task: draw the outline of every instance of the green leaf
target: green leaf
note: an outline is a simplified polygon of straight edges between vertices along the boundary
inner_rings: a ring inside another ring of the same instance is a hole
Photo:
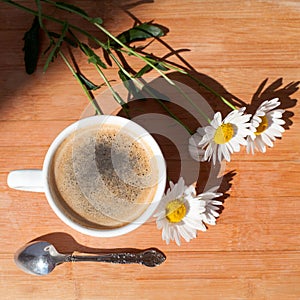
[[[147,64],[148,65],[146,65],[136,73],[134,77],[139,78],[143,76],[145,74],[151,71],[152,69],[152,67],[151,66]]]
[[[66,10],[73,13],[77,13],[82,15],[88,17],[88,15],[84,10],[79,7],[75,6],[75,5],[63,2],[56,2],[56,7],[60,8],[61,9]]]
[[[87,78],[84,75],[80,73],[76,73],[80,80],[86,87],[89,90],[96,90],[100,88],[102,86],[100,85],[96,85]]]
[[[146,65],[136,73],[134,77],[136,78],[140,78],[141,77],[145,74],[149,72],[153,69],[150,65],[146,64],[148,65]],[[152,64],[160,70],[165,71],[169,70],[168,68],[164,66],[161,62],[152,62]]]
[[[105,64],[100,58],[89,46],[84,43],[80,43],[80,49],[89,57],[88,60],[89,63],[94,63],[92,64],[98,65],[103,68],[106,68],[106,66]]]
[[[137,41],[144,40],[148,38],[156,37],[160,37],[164,35],[164,31],[159,27],[150,23],[144,23],[140,25],[138,25],[124,32],[117,36],[117,39],[123,43],[124,44],[128,44]],[[119,48],[120,47],[118,43],[112,40],[110,40],[110,46],[115,48]]]
[[[57,55],[57,54],[60,49],[62,43],[65,37],[66,33],[68,29],[68,24],[66,21],[63,26],[62,32],[58,40],[55,44],[48,57],[44,66],[43,70],[45,73],[48,68],[50,63],[50,62],[54,61],[54,59]]]
[[[158,69],[164,71],[168,71],[169,69],[164,65],[160,62],[156,62],[158,63],[154,64]]]
[[[132,79],[133,78],[128,77],[122,70],[119,70],[118,73],[119,76],[121,80],[122,80],[125,87],[131,94],[137,98],[138,98],[139,91],[137,87],[135,85]]]
[[[32,25],[30,29],[25,33],[23,38],[24,42],[24,46],[23,48],[26,73],[28,74],[32,74],[35,70],[37,65],[39,53],[40,45],[40,41],[39,37],[40,27],[38,17],[35,17]]]

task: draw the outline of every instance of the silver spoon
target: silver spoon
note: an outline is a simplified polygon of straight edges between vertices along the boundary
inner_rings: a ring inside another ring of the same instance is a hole
[[[44,241],[36,241],[28,244],[21,248],[15,255],[15,262],[20,269],[27,273],[35,275],[46,275],[53,271],[56,266],[65,262],[77,262],[81,261],[100,262],[106,262],[120,264],[130,264],[135,263],[144,265],[148,267],[154,267],[159,265],[164,262],[166,258],[164,254],[158,250],[154,249],[147,249],[142,251],[136,252],[111,253],[102,255],[88,254],[75,255],[73,254],[62,254],[58,252],[52,244]]]

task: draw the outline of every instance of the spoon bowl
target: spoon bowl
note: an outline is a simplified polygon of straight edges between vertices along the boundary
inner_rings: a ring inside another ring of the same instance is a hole
[[[61,263],[65,260],[65,255],[62,255],[57,252],[53,245],[47,242],[42,241],[40,242],[33,242],[24,246],[16,252],[15,257],[15,262],[17,266],[25,272],[30,274],[37,275],[46,275],[53,271],[57,264]]]

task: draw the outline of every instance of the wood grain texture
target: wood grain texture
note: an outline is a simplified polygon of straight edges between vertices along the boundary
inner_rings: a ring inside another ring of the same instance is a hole
[[[197,76],[226,97],[234,97],[247,104],[255,104],[259,101],[279,97],[287,112],[285,116],[287,123],[283,138],[275,141],[275,146],[264,154],[247,155],[244,150],[234,155],[223,171],[224,208],[215,226],[209,226],[207,232],[199,232],[197,239],[178,247],[173,243],[165,245],[153,219],[128,235],[117,238],[94,238],[77,233],[59,220],[49,206],[43,194],[10,190],[5,181],[10,170],[25,168],[41,168],[48,147],[59,132],[73,122],[84,116],[89,105],[81,89],[59,58],[44,74],[41,70],[46,57],[41,55],[37,71],[31,76],[25,74],[23,65],[22,38],[32,21],[27,14],[2,3],[0,7],[0,40],[0,167],[0,294],[1,299],[77,299],[242,299],[300,299],[300,185],[299,134],[300,126],[297,82],[300,78],[300,1],[270,0],[196,1],[158,0],[137,2],[129,0],[109,1],[93,1],[79,0],[70,2],[80,6],[93,15],[103,17],[105,25],[112,33],[117,34],[131,26],[133,21],[124,8],[142,22],[151,20],[168,28],[170,32],[162,39],[166,44],[154,42],[146,49],[160,57],[174,52],[168,59],[193,71]],[[13,260],[14,252],[24,244],[39,237],[54,243],[60,252],[128,247],[137,248],[157,247],[167,255],[167,261],[158,268],[149,269],[141,266],[82,263],[61,265],[48,277],[34,277],[25,274],[16,267]],[[173,180],[178,177],[178,154],[166,139],[158,139],[167,159],[169,175]],[[187,84],[207,99],[213,109],[226,114],[229,109],[207,92],[174,73],[171,78]],[[79,51],[75,50],[77,61],[86,75],[95,82],[102,83],[98,76]],[[106,98],[105,88],[95,94],[106,112],[112,112],[115,108]],[[204,164],[199,173],[198,189],[202,187],[209,165]],[[112,82],[119,83],[115,66],[105,72]],[[175,111],[195,129],[197,125],[180,111]],[[132,66],[138,69],[144,64],[131,58]],[[86,24],[81,24],[102,39],[102,35]],[[34,1],[21,1],[25,5],[35,8]],[[49,11],[56,15],[60,11]]]

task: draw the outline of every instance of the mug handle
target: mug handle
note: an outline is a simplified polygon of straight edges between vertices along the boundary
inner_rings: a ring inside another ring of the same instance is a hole
[[[42,170],[32,169],[28,169],[26,170],[16,170],[12,171],[8,174],[7,181],[8,186],[13,189],[25,191],[36,192],[44,192],[43,176],[41,175],[43,174]]]

